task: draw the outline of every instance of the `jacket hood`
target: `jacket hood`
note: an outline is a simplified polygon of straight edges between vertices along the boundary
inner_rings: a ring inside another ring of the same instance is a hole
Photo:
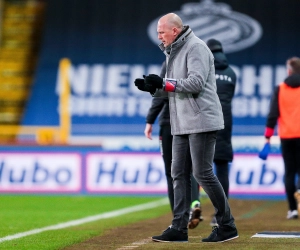
[[[229,65],[226,57],[224,53],[220,51],[216,52],[213,52],[213,55],[215,59],[214,62],[216,70],[217,69],[224,69],[228,67]]]
[[[284,82],[289,86],[293,88],[295,88],[300,87],[300,74],[293,74],[289,76],[285,79],[285,81]]]

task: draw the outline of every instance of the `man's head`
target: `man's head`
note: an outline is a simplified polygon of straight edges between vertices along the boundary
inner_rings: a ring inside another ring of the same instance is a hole
[[[160,18],[157,25],[158,39],[163,43],[165,47],[169,46],[173,42],[183,29],[183,24],[181,18],[177,15],[173,13],[170,13]]]
[[[207,45],[212,52],[223,52],[222,46],[221,42],[215,39],[211,39],[207,41]]]
[[[288,59],[286,64],[287,66],[288,75],[296,74],[300,74],[300,58],[296,57],[291,57],[293,58]]]

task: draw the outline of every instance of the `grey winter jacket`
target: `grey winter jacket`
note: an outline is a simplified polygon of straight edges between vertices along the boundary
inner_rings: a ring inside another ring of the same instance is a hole
[[[224,128],[224,123],[221,105],[217,95],[214,64],[214,59],[212,53],[203,41],[195,36],[190,28],[186,26],[186,31],[177,38],[171,45],[169,54],[161,43],[159,46],[166,55],[167,69],[163,83],[164,87],[167,81],[171,79],[175,85],[175,92],[167,92],[162,89],[157,90],[153,96],[164,96],[168,95],[169,101],[171,128],[172,135],[176,135],[197,133],[213,131],[219,130]]]

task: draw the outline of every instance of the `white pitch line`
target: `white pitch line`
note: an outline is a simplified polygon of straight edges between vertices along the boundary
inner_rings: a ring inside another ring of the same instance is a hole
[[[157,207],[168,204],[168,200],[169,199],[165,198],[157,201],[147,203],[130,207],[117,210],[114,211],[87,217],[80,219],[70,221],[54,225],[41,228],[39,228],[24,232],[6,236],[7,237],[0,238],[0,243],[2,242],[20,238],[40,233],[45,231],[56,230],[79,225],[103,219],[111,218],[134,212],[145,210]]]
[[[152,241],[148,239],[144,239],[136,242],[134,242],[129,245],[123,246],[119,248],[115,249],[118,250],[128,250],[138,248],[143,245],[147,244],[148,243]]]

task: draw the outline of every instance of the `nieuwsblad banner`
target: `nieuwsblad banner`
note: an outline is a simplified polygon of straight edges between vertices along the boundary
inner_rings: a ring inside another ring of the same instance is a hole
[[[300,1],[296,0],[280,1],[260,0],[245,1],[235,0],[167,0],[163,1],[155,0],[127,0],[123,1],[111,0],[87,0],[83,1],[63,0],[52,0],[47,3],[47,12],[39,64],[31,96],[24,116],[23,125],[55,125],[59,124],[58,93],[59,89],[58,72],[59,59],[66,57],[73,61],[70,76],[72,93],[70,109],[72,116],[72,134],[81,136],[94,135],[141,135],[144,128],[145,119],[151,100],[150,94],[137,91],[134,85],[134,79],[146,74],[159,72],[164,56],[158,47],[156,28],[158,18],[169,12],[177,13],[186,25],[190,26],[196,35],[204,41],[214,37],[223,43],[224,50],[238,77],[238,81],[233,104],[233,135],[262,135],[270,99],[274,86],[282,81],[286,76],[285,63],[287,58],[299,54],[299,34],[298,30]]]
[[[48,153],[30,152],[24,153],[18,152],[0,153],[0,193],[63,193],[86,194],[144,194],[154,195],[167,194],[167,187],[162,156],[158,153],[94,153],[82,154],[67,152],[69,153]],[[283,180],[284,170],[282,159],[280,155],[270,155],[267,161],[263,161],[258,158],[256,154],[236,154],[231,166],[229,179],[231,195],[261,195],[267,197],[272,197],[284,196],[285,192]]]

